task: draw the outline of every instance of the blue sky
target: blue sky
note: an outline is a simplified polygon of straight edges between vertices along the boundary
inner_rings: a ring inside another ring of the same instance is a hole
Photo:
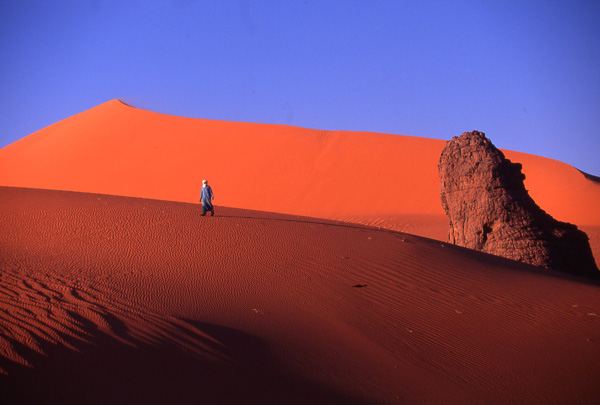
[[[174,115],[223,120],[284,124],[320,129],[381,132],[444,139],[475,129],[485,132],[497,147],[541,155],[563,161],[591,174],[600,174],[600,1],[486,1],[391,1],[313,0],[233,1],[155,0],[136,1],[80,0],[73,1],[0,0],[0,91],[0,148],[55,122],[117,97],[138,108]]]

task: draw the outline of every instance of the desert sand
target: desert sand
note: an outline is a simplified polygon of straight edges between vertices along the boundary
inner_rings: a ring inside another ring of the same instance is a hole
[[[112,100],[40,130],[0,150],[0,186],[8,186],[76,191],[184,202],[197,202],[201,181],[204,177],[215,186],[216,205],[339,220],[383,227],[446,241],[448,224],[440,203],[437,166],[445,141],[407,136],[376,133],[316,130],[289,126],[231,122],[178,117],[133,108],[117,100]],[[555,219],[575,224],[588,233],[596,260],[600,255],[600,208],[600,183],[589,179],[572,166],[550,159],[529,154],[503,150],[508,158],[523,165],[526,186],[537,203]]]
[[[446,244],[446,221],[440,206],[436,167],[443,141],[383,134],[322,131],[283,126],[224,122],[173,117],[132,108],[114,100],[46,128],[0,150],[0,318],[0,398],[3,403],[430,403],[594,403],[600,395],[597,379],[600,369],[600,284]],[[589,235],[597,262],[600,236],[600,185],[566,164],[537,156],[505,151],[508,157],[523,164],[527,186],[539,205],[558,219],[575,223]],[[200,179],[207,178],[215,190],[217,217],[202,217],[198,199]]]
[[[387,218],[402,215],[444,215],[440,202],[437,165],[445,141],[417,137],[364,132],[322,131],[289,126],[230,122],[178,117],[133,108],[117,100],[112,100],[40,130],[0,150],[0,185],[87,192],[185,202],[197,202],[201,180],[205,178],[215,185],[216,203],[223,206],[318,217]],[[573,167],[547,158],[504,150],[508,158],[523,164],[527,187],[535,201],[556,219],[580,225],[600,225],[600,184],[590,180]],[[493,142],[495,134],[487,134]]]

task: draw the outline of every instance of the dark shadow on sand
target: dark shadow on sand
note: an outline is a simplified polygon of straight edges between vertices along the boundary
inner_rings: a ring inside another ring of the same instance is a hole
[[[225,327],[192,321],[185,321],[214,339],[212,349],[218,348],[226,360],[217,360],[207,354],[206,358],[193,354],[171,342],[165,342],[154,345],[140,343],[133,347],[97,329],[95,325],[87,323],[84,328],[92,337],[88,341],[62,336],[80,352],[45,341],[38,342],[46,355],[42,355],[25,346],[13,342],[17,351],[35,367],[30,368],[0,358],[0,364],[10,375],[0,375],[0,404],[221,404],[364,404],[368,402],[341,393],[289,373],[270,355],[267,347],[260,339],[240,331]],[[206,336],[197,335],[189,338],[207,341]],[[121,320],[113,319],[113,324],[119,324]],[[189,330],[180,332],[189,335]]]

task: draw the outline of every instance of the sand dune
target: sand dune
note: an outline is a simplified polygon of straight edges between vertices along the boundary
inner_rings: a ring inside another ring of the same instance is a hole
[[[347,221],[407,232],[446,241],[447,222],[440,203],[437,167],[444,141],[406,136],[375,133],[313,130],[289,126],[228,122],[177,117],[137,109],[113,100],[42,129],[0,150],[0,185],[87,192],[185,202],[197,202],[201,179],[208,178],[214,187],[217,205]],[[569,165],[538,156],[504,150],[508,158],[523,164],[527,187],[538,204],[557,219],[588,228],[600,227],[600,184]],[[590,241],[599,267],[600,238],[593,228]]]
[[[445,142],[440,140],[374,133],[314,130],[288,126],[228,122],[176,117],[137,109],[113,100],[52,125],[0,150],[0,185],[88,192],[186,202],[197,202],[200,181],[207,177],[215,187],[216,203],[226,206],[325,218],[351,217],[365,222],[369,219],[396,217],[406,215],[430,216],[443,215],[439,195],[438,160]],[[566,164],[533,155],[505,151],[508,157],[523,164],[527,187],[538,204],[557,219],[580,225],[600,226],[600,185]]]
[[[600,371],[599,283],[577,279],[407,234],[346,223],[221,207],[216,218],[199,217],[199,205],[90,194],[0,187],[0,239],[2,268],[0,290],[2,393],[3,403],[136,403],[538,403],[593,403],[600,395],[597,376]]]
[[[437,165],[444,141],[386,134],[313,130],[286,126],[225,122],[174,117],[136,109],[114,100],[50,126],[0,150],[0,202],[0,403],[360,403],[592,403],[600,397],[597,375],[600,371],[600,284],[444,244],[448,224],[439,201]],[[505,151],[508,158],[523,164],[528,190],[541,207],[560,220],[575,223],[589,235],[596,260],[600,263],[600,183],[565,164],[537,156]],[[217,217],[200,217],[197,202],[201,178],[207,178],[215,186]]]

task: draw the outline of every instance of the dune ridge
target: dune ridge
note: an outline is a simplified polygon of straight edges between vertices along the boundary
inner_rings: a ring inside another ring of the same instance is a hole
[[[200,217],[199,205],[84,193],[0,187],[0,238],[2,269],[0,304],[3,310],[1,377],[4,398],[94,403],[144,401],[150,404],[204,399],[210,402],[280,403],[454,403],[593,402],[600,393],[596,381],[600,351],[598,283],[539,269],[408,234],[354,224],[305,217],[220,207],[218,217]]]

